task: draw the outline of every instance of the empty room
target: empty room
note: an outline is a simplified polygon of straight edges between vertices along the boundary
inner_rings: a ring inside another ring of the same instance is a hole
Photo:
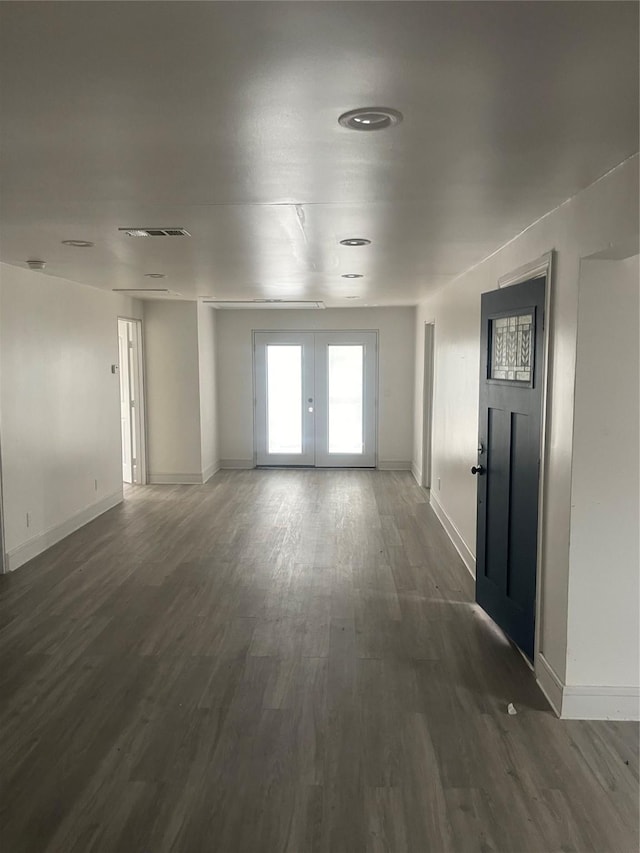
[[[639,847],[640,531],[639,3],[633,2],[358,0],[0,2],[0,848],[3,853],[636,853]]]

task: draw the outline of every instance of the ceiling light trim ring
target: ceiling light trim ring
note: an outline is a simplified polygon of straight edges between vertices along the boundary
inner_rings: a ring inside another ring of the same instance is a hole
[[[338,121],[340,125],[348,129],[360,131],[372,131],[385,129],[399,124],[403,119],[402,113],[395,109],[387,107],[363,107],[350,110],[340,115]]]
[[[371,240],[364,238],[345,238],[347,239],[340,240],[340,244],[346,246],[353,247],[369,245],[371,244]]]
[[[82,240],[71,239],[69,240],[62,240],[61,243],[68,246],[79,248],[91,248],[95,246],[94,242]]]
[[[342,277],[348,279],[356,279],[361,278],[364,276],[361,274],[356,274],[350,273],[352,274],[343,274]]]

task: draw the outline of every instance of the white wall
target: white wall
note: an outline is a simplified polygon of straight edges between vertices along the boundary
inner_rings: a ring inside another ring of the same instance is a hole
[[[202,464],[197,303],[185,301],[149,301],[144,304],[147,425],[149,482],[154,483],[202,483]]]
[[[219,468],[217,409],[216,354],[216,310],[200,302],[197,307],[199,370],[200,421],[201,441],[201,465],[204,482],[210,478]]]
[[[571,467],[573,447],[573,412],[580,259],[615,244],[630,244],[638,240],[638,156],[624,163],[564,205],[547,215],[489,258],[422,303],[417,313],[414,449],[414,469],[421,470],[422,403],[424,323],[435,319],[435,396],[432,491],[471,554],[475,554],[476,484],[468,469],[476,460],[477,437],[480,293],[497,288],[498,279],[554,248],[557,252],[551,299],[550,415],[548,420],[543,555],[543,613],[540,650],[559,684],[566,682],[568,590],[569,574],[569,532],[571,516]]]
[[[2,428],[3,480],[6,545],[10,568],[15,568],[122,498],[119,379],[110,366],[118,363],[117,315],[140,316],[138,303],[115,294],[0,263],[0,405]]]
[[[355,308],[351,309],[302,310],[255,310],[219,311],[217,320],[220,453],[222,466],[252,465],[254,452],[253,421],[252,330],[339,330],[362,329],[379,330],[379,402],[378,453],[379,465],[410,467],[412,449],[415,312],[413,308]]]
[[[572,475],[568,643],[567,648],[567,684],[575,685],[640,686],[639,627],[640,577],[639,530],[639,405],[640,270],[637,257],[623,261],[586,261],[580,271],[573,458]]]

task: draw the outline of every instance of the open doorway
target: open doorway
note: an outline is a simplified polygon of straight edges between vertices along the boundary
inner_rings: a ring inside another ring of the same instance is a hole
[[[425,323],[424,352],[423,397],[423,441],[422,464],[422,486],[426,489],[431,489],[432,453],[433,398],[435,369],[434,360],[435,350],[434,346],[435,332],[435,323]]]
[[[142,321],[123,318],[118,319],[121,435],[122,441],[122,474],[124,483],[140,485],[147,482],[143,374],[142,347]]]

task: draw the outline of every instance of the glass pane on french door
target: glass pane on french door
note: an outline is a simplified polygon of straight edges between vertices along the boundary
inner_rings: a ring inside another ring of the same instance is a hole
[[[255,412],[256,464],[261,465],[314,466],[314,419],[313,394],[314,372],[314,337],[312,333],[254,332]]]
[[[328,450],[330,454],[339,453],[362,454],[364,438],[363,419],[363,355],[364,347],[360,345],[341,345],[329,344],[328,349]]]
[[[300,454],[302,450],[302,345],[267,345],[267,373],[268,453],[273,454]]]

